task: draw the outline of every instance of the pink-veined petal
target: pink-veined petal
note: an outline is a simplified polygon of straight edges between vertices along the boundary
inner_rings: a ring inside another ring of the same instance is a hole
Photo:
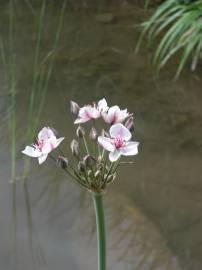
[[[85,110],[86,114],[89,119],[96,119],[100,117],[100,112],[94,107],[87,106]]]
[[[26,146],[24,150],[21,152],[24,154],[31,157],[38,157],[42,154],[41,153],[38,149],[34,149],[36,148],[30,146]]]
[[[90,120],[89,118],[77,118],[74,122],[74,124],[81,124],[86,122]]]
[[[80,117],[78,118],[89,118],[87,114],[86,115],[86,110],[87,106],[83,106],[85,107],[80,108],[78,116]]]
[[[120,117],[120,113],[121,113],[120,109],[116,104],[114,107],[113,105],[110,109],[109,107],[108,114],[108,119],[109,123],[113,124],[117,123],[117,122]]]
[[[38,156],[38,161],[40,165],[44,162],[45,162],[46,158],[47,160],[48,154],[45,154],[41,155],[39,158]]]
[[[110,151],[110,152],[115,150],[115,146],[112,144],[111,139],[103,136],[99,136],[98,139],[99,144],[105,149],[108,151]]]
[[[118,160],[121,155],[121,152],[119,150],[115,150],[115,151],[109,153],[109,160],[112,162],[114,162]]]
[[[123,146],[120,150],[122,155],[127,156],[137,155],[138,154],[138,150],[139,142],[131,141],[133,142],[127,142],[124,147]]]
[[[48,127],[45,127],[39,132],[38,137],[40,140],[45,140],[45,141],[49,139],[50,137],[55,136],[55,135],[52,129]]]
[[[107,111],[109,107],[108,106],[105,98],[101,99],[98,103],[98,110],[104,112],[106,112]]]
[[[112,138],[116,138],[116,137],[120,136],[123,140],[128,141],[130,140],[132,136],[130,132],[125,126],[120,123],[116,124],[115,124],[112,126],[111,127],[109,131],[110,135]]]

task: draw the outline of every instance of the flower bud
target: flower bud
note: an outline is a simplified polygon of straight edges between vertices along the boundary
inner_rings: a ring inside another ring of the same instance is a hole
[[[68,161],[67,158],[63,157],[64,156],[59,156],[56,163],[57,163],[57,165],[63,169],[66,169],[68,165]]]
[[[76,131],[76,133],[77,137],[82,138],[85,136],[85,131],[83,127],[79,126],[78,127]]]
[[[79,171],[82,173],[86,171],[86,166],[84,162],[85,161],[79,161],[78,166],[77,166]]]
[[[115,179],[116,175],[114,174],[110,174],[107,179],[107,183],[109,183],[113,181]]]
[[[89,136],[91,140],[96,140],[98,135],[97,132],[97,131],[94,126],[93,128],[92,126]]]
[[[104,180],[105,182],[108,176],[108,174],[104,174]]]
[[[133,116],[132,116],[128,118],[124,125],[125,125],[125,127],[129,129],[131,132],[134,131],[134,121]]]
[[[87,174],[89,178],[92,178],[93,177],[93,173],[90,169]]]
[[[100,154],[97,158],[97,162],[100,163],[102,162],[102,156]]]
[[[78,156],[79,154],[79,143],[74,139],[73,139],[70,145],[70,146],[73,156]]]
[[[76,114],[78,114],[80,109],[79,105],[75,102],[74,101],[70,101],[70,109],[71,113]]]
[[[100,172],[101,173],[98,169],[95,173],[95,178],[98,180],[100,176]]]
[[[91,167],[95,165],[96,161],[92,156],[88,155],[84,157],[84,162],[86,166],[87,167]]]

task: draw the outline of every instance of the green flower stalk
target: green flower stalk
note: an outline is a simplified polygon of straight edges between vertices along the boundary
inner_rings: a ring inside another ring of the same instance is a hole
[[[103,194],[101,193],[92,193],[92,196],[95,210],[96,216],[96,223],[97,233],[98,251],[98,270],[106,270],[106,241],[105,222],[104,212],[103,201]]]
[[[106,243],[105,222],[103,202],[103,195],[110,184],[114,182],[117,174],[117,170],[120,164],[121,156],[132,156],[138,154],[138,147],[139,143],[135,141],[131,141],[132,136],[131,132],[133,129],[133,119],[132,114],[127,113],[127,109],[122,110],[117,106],[108,107],[106,100],[102,99],[97,103],[80,108],[77,103],[71,101],[71,113],[79,115],[74,123],[80,125],[76,130],[77,140],[73,139],[70,144],[70,147],[74,161],[73,163],[69,160],[59,147],[60,143],[64,140],[64,137],[58,138],[55,129],[48,127],[44,127],[39,133],[35,143],[25,148],[22,152],[27,155],[33,157],[38,158],[39,164],[43,164],[49,155],[58,166],[62,169],[76,182],[92,194],[95,212],[97,232],[98,258],[98,270],[106,270]],[[102,117],[105,123],[110,124],[110,129],[106,133],[101,126],[99,133],[97,126],[95,127],[95,121]],[[83,125],[93,119],[93,125],[87,133]],[[59,148],[60,156],[52,152],[57,148]],[[85,134],[89,134],[88,138]],[[100,146],[103,148],[101,152]]]

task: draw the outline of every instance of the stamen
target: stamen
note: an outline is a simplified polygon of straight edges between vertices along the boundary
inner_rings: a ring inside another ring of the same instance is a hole
[[[113,142],[116,148],[118,149],[122,147],[123,145],[124,147],[125,142],[121,136],[116,136],[118,137],[114,138]]]

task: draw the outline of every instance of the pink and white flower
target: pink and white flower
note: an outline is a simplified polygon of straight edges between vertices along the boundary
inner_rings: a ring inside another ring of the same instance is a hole
[[[128,114],[127,109],[122,110],[118,107],[120,106],[115,105],[115,106],[110,107],[108,111],[106,112],[102,112],[101,114],[105,122],[111,124],[121,123],[129,116],[129,112]]]
[[[89,105],[83,106],[85,107],[80,108],[78,115],[78,117],[75,121],[75,122],[73,123],[78,124],[84,123],[92,119],[96,119],[101,117],[101,112],[106,112],[108,109],[109,108],[105,99],[104,98],[98,102],[98,104]]]
[[[39,159],[38,160],[39,164],[42,164],[47,158],[49,153],[57,147],[58,147],[61,142],[63,141],[64,137],[59,138],[57,139],[52,129],[48,127],[44,127],[39,133],[36,142],[30,146],[26,146],[22,153],[31,157],[35,157]]]
[[[111,127],[109,131],[110,137],[99,136],[98,139],[99,144],[105,149],[110,152],[109,155],[109,159],[112,163],[113,162],[117,161],[121,155],[126,156],[130,156],[137,155],[138,153],[138,147],[139,143],[135,141],[130,141],[130,140],[132,136],[130,132],[125,126],[120,123],[119,123],[112,126]]]

